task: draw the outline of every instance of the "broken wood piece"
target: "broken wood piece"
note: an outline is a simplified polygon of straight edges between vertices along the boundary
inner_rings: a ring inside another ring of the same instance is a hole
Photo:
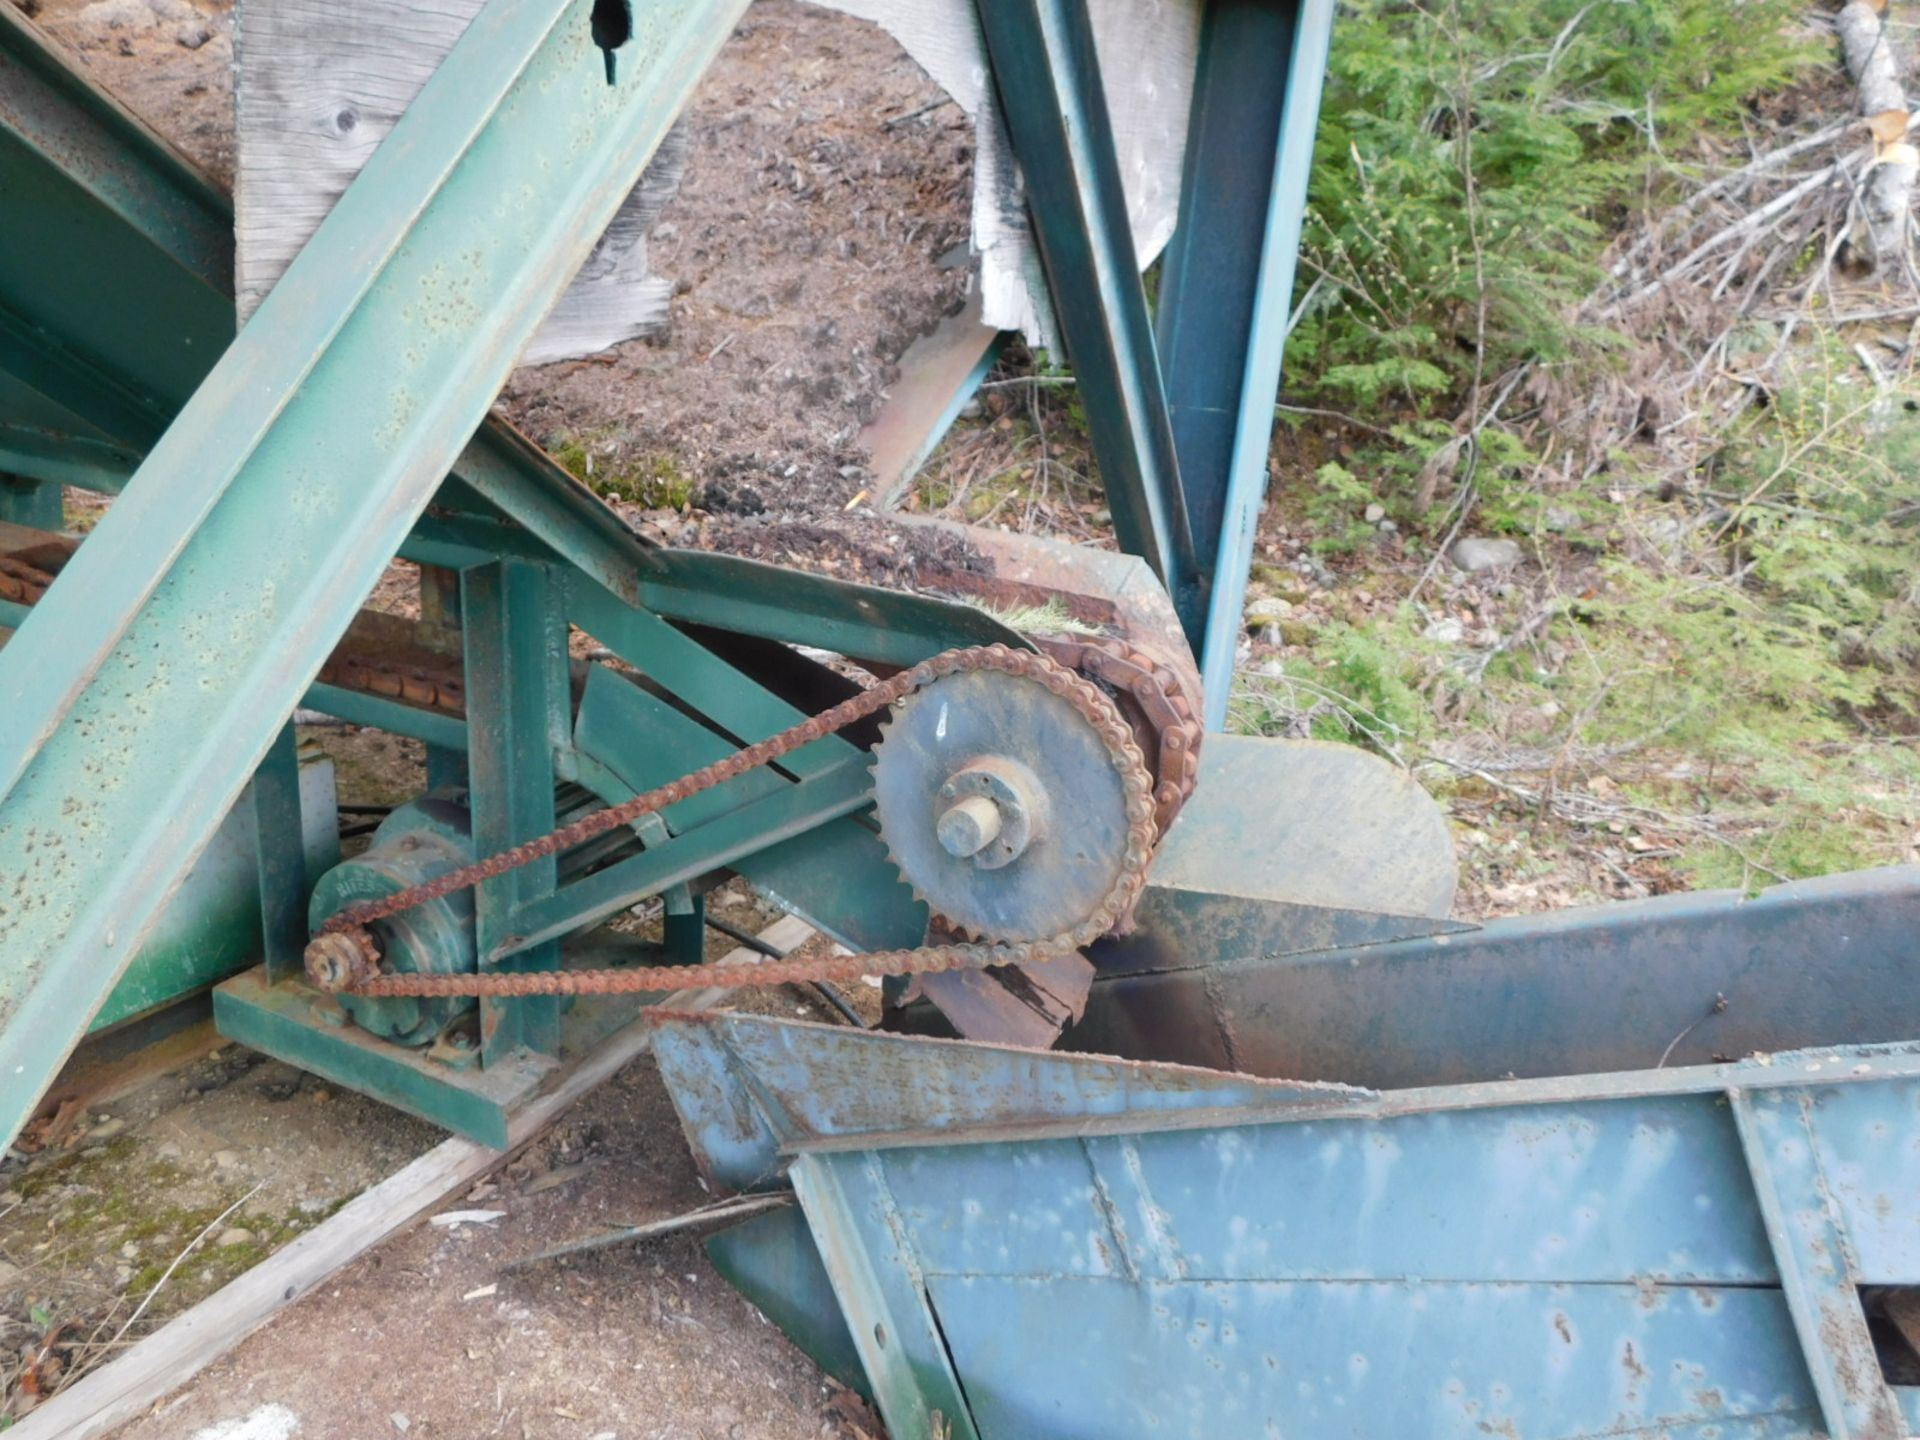
[[[1904,69],[1892,43],[1888,13],[1868,0],[1850,0],[1836,19],[1845,65],[1858,93],[1857,111],[1866,118],[1875,146],[1874,160],[1859,193],[1866,235],[1865,250],[1872,269],[1899,263],[1906,254],[1914,181],[1920,170],[1920,152],[1905,140],[1912,117],[1901,79]]]
[[[465,1224],[482,1224],[491,1223],[504,1217],[507,1212],[500,1210],[474,1209],[465,1209],[442,1212],[429,1217],[429,1223],[438,1226],[453,1228]]]
[[[570,1183],[583,1177],[595,1168],[591,1163],[583,1161],[572,1165],[554,1168],[524,1184],[519,1191],[523,1197],[529,1197]]]
[[[638,1242],[702,1225],[740,1218],[793,1204],[793,1196],[788,1192],[740,1196],[713,1202],[667,1218],[579,1239],[511,1262],[501,1267],[501,1273],[511,1273],[551,1259],[592,1251],[627,1242]]]

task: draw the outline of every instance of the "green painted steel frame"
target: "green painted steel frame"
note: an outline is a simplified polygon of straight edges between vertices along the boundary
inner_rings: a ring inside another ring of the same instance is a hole
[[[1090,426],[1098,465],[1122,548],[1145,559],[1171,594],[1191,644],[1198,648],[1206,606],[1206,580],[1189,523],[1175,443],[1085,0],[983,0],[977,7],[999,98],[1023,173],[1041,255]]]
[[[1333,17],[1333,0],[1207,0],[1190,116],[1179,220],[1164,262],[1156,325],[1148,318],[1085,0],[980,0],[978,9],[1067,349],[1089,417],[1096,455],[1122,548],[1146,559],[1167,587],[1203,669],[1208,728],[1223,728],[1270,442],[1314,135]]]
[[[589,34],[590,0],[491,0],[138,471],[110,513],[0,654],[0,687],[14,697],[0,728],[0,955],[0,1129],[9,1136],[242,786],[490,404],[513,361],[642,170],[746,0],[660,0],[641,11],[618,85],[609,86]]]
[[[466,673],[490,679],[467,693],[467,757],[475,854],[490,855],[546,833],[555,827],[556,756],[571,740],[566,626],[550,595],[551,581],[547,567],[507,559],[463,572],[461,592]],[[479,884],[475,889],[476,943],[483,968],[516,971],[552,970],[559,965],[558,943],[519,945],[520,910],[554,893],[558,867],[551,856]],[[486,998],[480,1003],[483,1064],[492,1066],[519,1047],[550,1054],[558,1046],[559,997],[535,997],[520,1002]]]
[[[1211,0],[1204,14],[1177,225],[1163,262],[1156,323],[1182,483],[1210,590],[1200,649],[1208,729],[1223,729],[1259,512],[1267,485],[1268,460],[1315,134],[1334,16],[1335,0]]]
[[[16,8],[0,8],[0,212],[6,215],[7,244],[0,248],[0,370],[9,381],[0,392],[0,470],[39,480],[117,486],[233,338],[231,209],[217,187],[119,105],[88,83]]]

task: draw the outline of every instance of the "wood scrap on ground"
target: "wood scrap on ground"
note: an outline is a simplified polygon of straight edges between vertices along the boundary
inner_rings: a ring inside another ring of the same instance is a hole
[[[1920,170],[1920,153],[1907,139],[1911,116],[1902,81],[1905,66],[1894,45],[1891,33],[1890,0],[1849,0],[1836,19],[1845,65],[1858,93],[1858,112],[1865,120],[1874,144],[1873,158],[1859,195],[1867,244],[1865,248],[1873,269],[1900,265],[1906,257],[1915,176]]]
[[[296,1239],[198,1305],[180,1315],[112,1361],[41,1404],[7,1432],[9,1440],[96,1440],[136,1417],[205,1368],[290,1303],[345,1266],[508,1161],[579,1100],[648,1049],[653,1031],[644,1017],[615,1034],[510,1117],[507,1148],[497,1151],[457,1137],[446,1141],[348,1203],[318,1227]],[[794,949],[814,935],[811,927],[788,915],[761,933],[766,942]],[[733,992],[711,989],[677,996],[676,1009],[706,1009]],[[727,953],[719,964],[756,964],[760,955],[744,946]]]

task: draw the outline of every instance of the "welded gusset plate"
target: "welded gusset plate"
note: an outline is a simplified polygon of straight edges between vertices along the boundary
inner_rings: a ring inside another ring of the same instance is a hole
[[[966,672],[940,679],[895,705],[874,753],[874,794],[883,839],[901,874],[936,914],[966,934],[1010,942],[1047,939],[1071,928],[1094,911],[1120,878],[1128,836],[1125,787],[1100,734],[1072,704],[1033,681],[998,673]]]

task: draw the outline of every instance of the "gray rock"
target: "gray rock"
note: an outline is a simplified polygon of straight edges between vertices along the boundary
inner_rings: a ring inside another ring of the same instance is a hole
[[[218,1236],[215,1243],[218,1249],[250,1244],[255,1240],[254,1232],[242,1227],[229,1227]]]
[[[1398,532],[1397,523],[1390,519],[1383,519],[1378,522],[1377,528],[1380,534],[1390,535]]]
[[[1449,552],[1453,564],[1464,573],[1478,573],[1512,566],[1519,563],[1522,557],[1521,547],[1514,540],[1498,538],[1468,537],[1457,541]]]
[[[1542,525],[1548,532],[1563,534],[1578,530],[1581,525],[1581,517],[1578,511],[1568,506],[1548,505],[1542,515]]]
[[[1248,629],[1254,631],[1279,624],[1281,620],[1291,614],[1294,607],[1292,603],[1282,598],[1269,597],[1256,599],[1248,603],[1245,610],[1245,622]]]
[[[1386,512],[1383,506],[1377,503],[1368,505],[1364,510],[1364,520],[1370,525],[1376,525],[1385,518]]]
[[[1426,628],[1423,633],[1426,639],[1444,644],[1458,644],[1464,639],[1465,631],[1463,622],[1456,618],[1446,617],[1435,621]]]
[[[1682,520],[1668,516],[1658,516],[1648,521],[1643,528],[1643,535],[1652,548],[1671,563],[1678,564],[1686,558],[1690,528]]]

